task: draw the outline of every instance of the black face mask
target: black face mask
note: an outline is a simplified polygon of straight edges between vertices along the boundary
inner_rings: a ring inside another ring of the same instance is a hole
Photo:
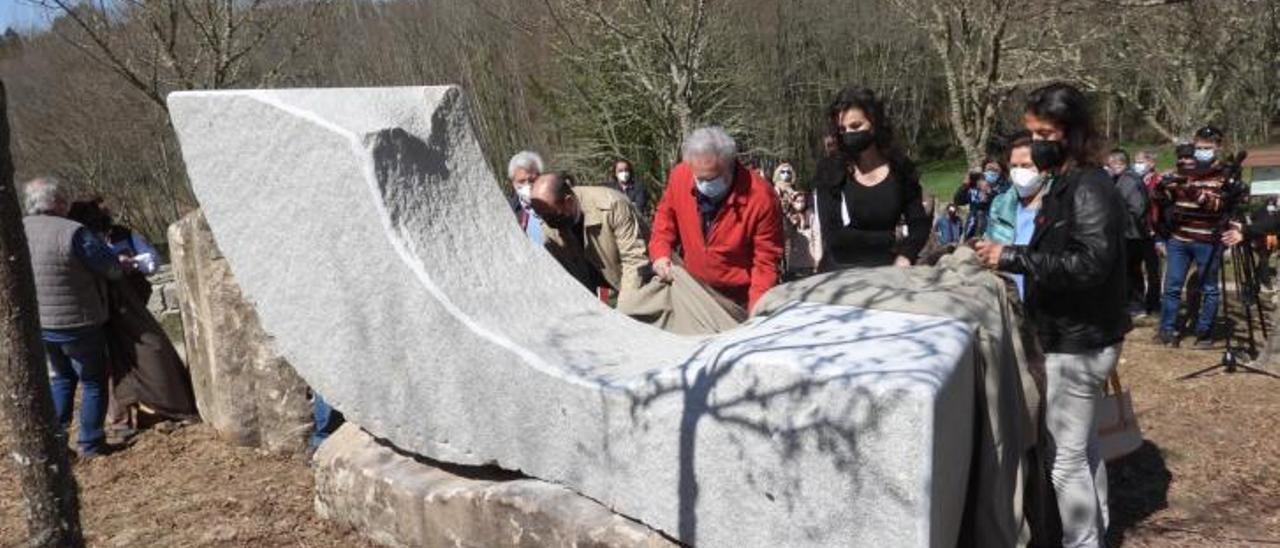
[[[870,131],[866,130],[845,132],[840,135],[840,142],[842,151],[849,156],[856,156],[860,154],[870,146],[873,142],[873,136]]]
[[[1065,162],[1065,151],[1062,141],[1054,140],[1037,140],[1031,142],[1031,153],[1033,162],[1039,171],[1046,172],[1055,170]]]

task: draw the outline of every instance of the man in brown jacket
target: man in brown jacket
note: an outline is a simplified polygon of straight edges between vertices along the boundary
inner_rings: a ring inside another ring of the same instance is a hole
[[[571,274],[590,290],[607,287],[617,290],[621,302],[624,295],[640,288],[643,282],[642,271],[647,269],[648,261],[637,212],[625,195],[613,189],[600,186],[573,187],[569,177],[562,173],[546,173],[535,179],[531,193],[532,207],[541,218],[545,229],[545,247]]]

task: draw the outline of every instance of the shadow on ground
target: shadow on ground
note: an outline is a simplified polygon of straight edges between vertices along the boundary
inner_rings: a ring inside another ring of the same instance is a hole
[[[1159,511],[1167,508],[1169,504],[1168,497],[1172,476],[1166,465],[1164,455],[1159,447],[1148,440],[1136,451],[1108,465],[1109,499],[1111,520],[1107,538],[1108,546],[1117,547],[1122,546],[1128,531]]]

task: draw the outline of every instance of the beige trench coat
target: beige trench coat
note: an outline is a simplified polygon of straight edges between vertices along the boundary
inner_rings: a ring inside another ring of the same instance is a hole
[[[599,272],[618,293],[620,301],[625,294],[639,289],[642,284],[641,271],[648,263],[646,247],[641,235],[641,227],[638,213],[625,195],[611,188],[599,186],[580,186],[573,189],[583,214],[585,234],[585,258],[587,263]],[[546,226],[544,221],[545,247],[576,279],[590,279],[589,273],[575,271],[582,267],[580,252],[566,243],[565,229],[556,229]]]

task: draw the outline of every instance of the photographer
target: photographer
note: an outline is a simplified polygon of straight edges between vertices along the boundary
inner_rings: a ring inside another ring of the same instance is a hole
[[[965,239],[980,236],[986,232],[992,200],[1009,187],[1003,164],[997,159],[989,159],[984,162],[983,172],[970,172],[966,181],[958,188],[953,197],[953,203],[958,206],[968,205],[969,211],[963,233]]]
[[[1166,246],[1166,273],[1159,330],[1156,336],[1157,342],[1166,346],[1177,346],[1180,341],[1176,328],[1182,293],[1191,264],[1195,264],[1199,273],[1202,299],[1198,318],[1195,324],[1195,349],[1213,348],[1212,329],[1220,302],[1219,271],[1221,267],[1221,255],[1218,241],[1227,202],[1224,198],[1224,185],[1229,178],[1223,163],[1218,158],[1223,133],[1212,127],[1205,127],[1196,132],[1192,150],[1188,151],[1186,145],[1179,147],[1178,169],[1157,184],[1156,197],[1165,213],[1168,236]],[[1191,152],[1192,158],[1184,157],[1187,152]]]

